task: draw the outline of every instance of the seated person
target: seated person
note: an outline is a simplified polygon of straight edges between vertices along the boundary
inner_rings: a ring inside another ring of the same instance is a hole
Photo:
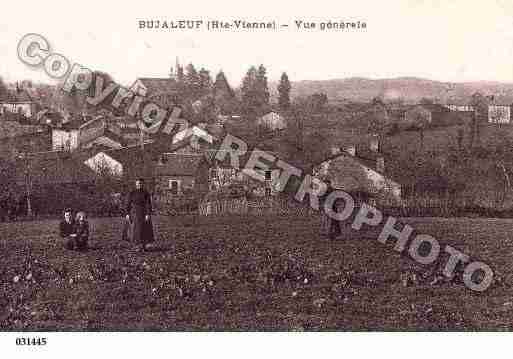
[[[67,246],[68,248],[68,244],[72,238],[74,233],[74,221],[73,221],[71,209],[65,209],[64,214],[64,219],[61,221],[59,225],[60,235],[65,241],[66,248]]]
[[[74,235],[75,233],[73,247],[75,247],[70,249],[84,250],[87,249],[87,244],[89,237],[89,224],[86,218],[86,213],[81,211],[77,213],[74,229]]]

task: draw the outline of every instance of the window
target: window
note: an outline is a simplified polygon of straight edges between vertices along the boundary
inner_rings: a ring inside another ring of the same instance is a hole
[[[177,180],[174,180],[170,179],[169,182],[169,188],[170,192],[174,195],[177,195],[181,193],[181,181]]]

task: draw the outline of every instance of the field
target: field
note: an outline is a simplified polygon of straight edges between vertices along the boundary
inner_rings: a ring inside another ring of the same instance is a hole
[[[129,243],[120,240],[121,219],[92,219],[93,232],[90,250],[82,253],[66,251],[56,234],[57,221],[0,223],[0,330],[160,330],[171,331],[194,330],[292,330],[296,331],[331,330],[513,330],[512,249],[513,221],[486,219],[405,219],[420,232],[426,233],[492,265],[500,280],[482,294],[473,292],[457,281],[432,283],[430,277],[403,285],[404,273],[420,272],[411,260],[376,241],[377,231],[357,232],[346,231],[339,241],[330,241],[319,234],[319,220],[315,218],[287,217],[232,217],[219,218],[195,217],[158,217],[154,219],[158,239],[151,251],[140,253]]]

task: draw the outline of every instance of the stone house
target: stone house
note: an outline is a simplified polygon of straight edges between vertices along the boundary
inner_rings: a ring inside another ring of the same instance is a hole
[[[362,200],[384,198],[395,201],[400,201],[402,192],[400,184],[393,180],[385,174],[385,157],[379,150],[379,143],[377,139],[373,139],[368,146],[353,146],[345,147],[338,151],[333,151],[332,155],[314,167],[313,174],[317,177],[323,180],[329,179],[334,187],[345,191],[349,193],[357,194]]]
[[[273,131],[282,130],[286,128],[287,126],[286,119],[285,121],[284,117],[275,112],[269,112],[261,117],[257,120],[257,124],[262,127],[268,130]]]

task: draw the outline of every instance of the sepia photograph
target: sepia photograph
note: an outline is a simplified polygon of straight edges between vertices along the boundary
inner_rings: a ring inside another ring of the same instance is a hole
[[[304,356],[330,355],[304,332],[344,345],[354,340],[360,354],[373,333],[395,341],[403,334],[422,342],[421,332],[433,343],[441,333],[454,332],[474,343],[477,332],[501,336],[513,329],[513,1],[416,0],[314,2],[108,2],[7,2],[1,6],[0,27],[0,334],[13,353],[43,352],[73,336],[80,346],[100,347],[109,335],[120,334],[128,357],[132,344],[144,346],[142,338],[161,342],[154,344],[165,353],[164,338],[199,348],[209,340],[245,340],[240,354],[257,355],[243,346],[266,347],[264,337],[284,349],[288,340],[322,348],[323,352],[303,351]]]

